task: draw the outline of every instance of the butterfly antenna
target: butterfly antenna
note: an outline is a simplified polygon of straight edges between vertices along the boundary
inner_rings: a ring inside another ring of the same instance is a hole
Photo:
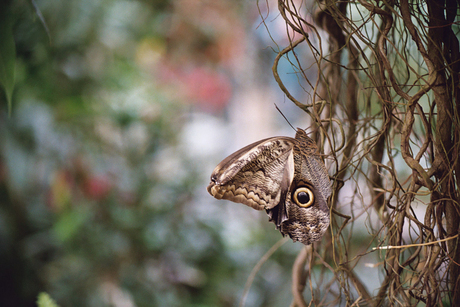
[[[277,106],[278,105],[274,104],[275,106],[275,107],[282,116],[286,121],[292,128],[293,130],[297,131],[297,129],[295,129],[286,117],[282,112]]]

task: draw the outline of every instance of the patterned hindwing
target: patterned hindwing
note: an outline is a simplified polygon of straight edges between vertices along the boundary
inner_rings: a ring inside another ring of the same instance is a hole
[[[293,241],[299,241],[306,245],[310,244],[321,239],[328,227],[330,222],[329,209],[327,205],[327,199],[331,193],[331,185],[326,168],[319,155],[317,145],[312,139],[308,137],[304,131],[299,129],[296,135],[297,142],[293,150],[294,154],[295,174],[290,190],[286,197],[285,206],[287,217],[282,223],[279,228],[283,235],[289,235]],[[300,206],[293,200],[293,195],[297,189],[305,187],[313,193],[314,199],[313,203],[307,207]]]
[[[306,245],[310,244],[321,239],[328,227],[330,222],[329,210],[327,206],[327,202],[321,197],[318,197],[320,192],[308,181],[294,179],[291,192],[287,194],[285,206],[288,218],[280,225],[279,230],[284,235],[289,235],[294,242],[297,241],[301,242]],[[314,193],[315,197],[314,203],[306,209],[297,205],[292,198],[293,192],[298,186],[306,186]]]
[[[288,190],[294,176],[294,171],[293,148],[296,140],[288,137],[273,137],[256,142],[243,148],[226,158],[216,167],[211,176],[211,181],[207,188],[208,192],[217,199],[226,199],[247,205],[258,210],[269,209],[279,204],[280,200],[284,198]]]
[[[332,192],[331,182],[325,166],[319,155],[317,145],[312,139],[308,137],[304,130],[298,129],[295,137],[298,142],[294,150],[300,161],[296,164],[301,165],[299,171],[306,179],[312,183],[325,202]]]

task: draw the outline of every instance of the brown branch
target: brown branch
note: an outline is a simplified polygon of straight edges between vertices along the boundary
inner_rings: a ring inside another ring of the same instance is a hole
[[[309,274],[305,266],[308,261],[307,260],[311,257],[312,249],[311,245],[308,245],[301,250],[297,256],[293,266],[292,273],[292,291],[294,299],[294,306],[307,307],[307,304],[302,294],[305,288],[306,283],[306,276]]]

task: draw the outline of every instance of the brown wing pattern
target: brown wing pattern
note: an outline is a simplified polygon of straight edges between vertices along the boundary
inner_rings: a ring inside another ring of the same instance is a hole
[[[274,137],[257,142],[247,146],[236,152],[225,159],[216,167],[211,176],[211,181],[207,188],[209,193],[218,199],[227,199],[236,202],[242,203],[258,210],[267,209],[274,207],[281,201],[282,195],[287,193],[294,174],[293,148],[296,140],[288,137]]]
[[[296,134],[296,139],[298,142],[295,149],[295,153],[301,156],[302,163],[299,172],[311,182],[324,201],[326,201],[332,192],[330,180],[325,166],[319,155],[318,149],[316,143],[306,135],[305,131],[299,129]]]
[[[283,235],[289,235],[293,241],[299,241],[307,245],[319,240],[327,230],[330,220],[327,199],[331,193],[331,185],[327,171],[320,157],[317,146],[313,140],[308,137],[304,130],[298,129],[295,139],[287,137],[276,137],[263,140],[249,145],[234,153],[222,161],[214,170],[211,176],[211,181],[207,188],[208,192],[217,199],[225,199],[244,204],[258,210],[266,209],[270,220]],[[303,200],[299,201],[298,195],[302,195]],[[305,198],[308,191],[311,198]]]

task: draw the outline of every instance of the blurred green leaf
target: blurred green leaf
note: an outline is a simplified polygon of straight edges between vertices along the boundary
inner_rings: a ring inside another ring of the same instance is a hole
[[[1,4],[0,7],[0,73],[0,83],[4,88],[8,106],[8,112],[11,113],[12,101],[12,97],[15,81],[15,75],[14,77],[16,54],[15,43],[12,28],[12,15],[9,9],[11,7],[7,4]]]
[[[64,242],[74,237],[77,233],[80,228],[85,222],[88,217],[88,212],[80,207],[75,210],[69,210],[60,215],[54,226],[54,229],[57,236],[62,242]]]
[[[58,306],[54,300],[50,297],[48,293],[42,292],[38,294],[37,303],[38,307],[58,307]]]

